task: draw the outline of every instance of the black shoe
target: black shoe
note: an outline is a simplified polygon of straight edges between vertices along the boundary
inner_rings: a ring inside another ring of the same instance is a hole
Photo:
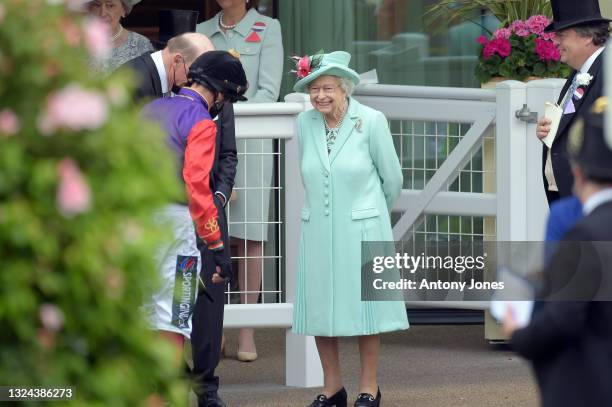
[[[347,407],[347,393],[344,387],[341,389],[332,396],[328,398],[323,394],[319,395],[308,407]]]
[[[210,391],[205,394],[205,396],[198,399],[198,407],[226,407],[226,405],[223,401],[218,395],[217,391]]]
[[[358,395],[357,399],[354,404],[354,407],[379,407],[381,399],[381,394],[380,389],[378,389],[376,397],[368,393],[362,393]]]

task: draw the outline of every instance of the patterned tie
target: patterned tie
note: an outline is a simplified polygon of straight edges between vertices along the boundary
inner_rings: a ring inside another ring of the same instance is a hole
[[[578,72],[574,77],[571,85],[567,93],[566,93],[562,107],[562,108],[564,112],[566,108],[569,103],[572,99],[574,94],[577,89],[577,80]]]

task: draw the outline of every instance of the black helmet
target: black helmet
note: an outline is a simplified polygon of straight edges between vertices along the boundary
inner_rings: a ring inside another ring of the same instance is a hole
[[[197,58],[191,65],[187,76],[189,81],[198,83],[212,90],[222,93],[229,102],[233,103],[237,101],[246,101],[247,99],[244,95],[248,87],[248,84],[244,70],[239,60],[227,51],[208,51]]]

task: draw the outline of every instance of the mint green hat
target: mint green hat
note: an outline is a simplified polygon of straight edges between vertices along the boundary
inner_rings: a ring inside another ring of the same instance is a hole
[[[312,67],[312,69],[308,75],[302,78],[295,84],[293,88],[295,92],[303,92],[309,83],[324,75],[329,75],[341,77],[349,79],[356,85],[360,82],[360,77],[355,71],[348,67],[351,57],[350,53],[343,51],[337,51],[326,54],[310,56],[311,64],[318,63],[317,65]]]

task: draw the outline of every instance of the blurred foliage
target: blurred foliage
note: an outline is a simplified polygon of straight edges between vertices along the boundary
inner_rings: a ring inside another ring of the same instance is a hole
[[[544,15],[552,19],[552,11],[550,0],[441,0],[430,6],[425,14],[425,20],[427,25],[434,27],[443,27],[446,25],[441,23],[441,19],[450,25],[467,21],[471,21],[479,25],[473,18],[475,13],[479,15],[483,12],[487,12],[499,19],[501,27],[505,27],[515,20],[525,20],[534,15]]]
[[[167,234],[166,229],[153,223],[153,212],[180,195],[174,159],[167,148],[160,130],[139,120],[139,107],[131,101],[130,77],[123,72],[110,78],[102,78],[91,73],[84,31],[87,20],[67,7],[61,0],[0,0],[0,110],[13,112],[19,122],[19,132],[0,134],[0,384],[24,386],[75,386],[77,399],[69,405],[106,406],[160,405],[165,401],[180,405],[187,401],[187,387],[181,379],[173,348],[150,329],[142,311],[142,304],[151,294],[157,275],[153,256]],[[39,123],[51,93],[73,84],[102,96],[109,115],[102,125],[90,130],[58,130],[47,135],[40,134]],[[78,166],[91,190],[91,204],[87,211],[67,217],[58,210],[58,162],[70,157]],[[65,0],[70,6],[79,1]]]

